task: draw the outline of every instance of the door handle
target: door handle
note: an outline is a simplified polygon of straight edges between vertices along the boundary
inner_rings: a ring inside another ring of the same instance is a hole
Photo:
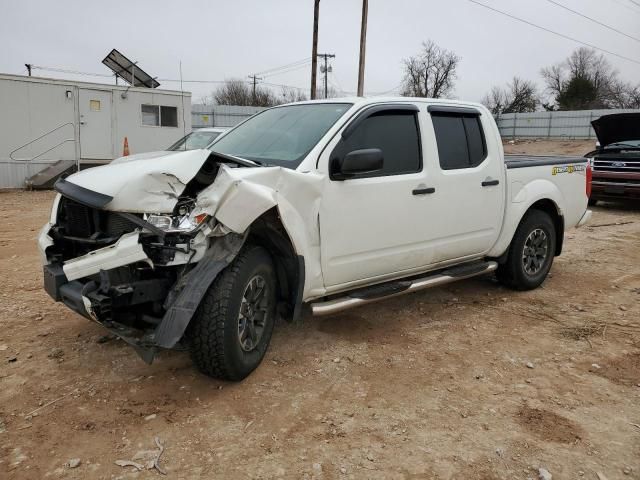
[[[481,187],[491,186],[495,186],[499,184],[499,180],[495,179],[487,179],[483,181],[482,181],[481,185],[483,186]]]
[[[412,193],[414,195],[419,195],[430,194],[435,193],[435,188],[433,187],[430,187],[426,188],[418,188],[413,190]]]

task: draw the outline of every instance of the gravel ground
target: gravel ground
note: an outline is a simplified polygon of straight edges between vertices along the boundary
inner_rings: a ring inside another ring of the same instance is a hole
[[[301,325],[278,324],[264,364],[245,381],[234,384],[212,380],[195,371],[186,352],[163,352],[152,366],[147,366],[121,340],[104,341],[104,330],[54,302],[44,293],[35,236],[49,214],[52,192],[12,192],[0,194],[0,477],[9,479],[72,478],[159,478],[159,472],[115,465],[116,460],[134,460],[143,464],[155,455],[157,437],[165,449],[158,463],[170,478],[287,478],[537,479],[542,467],[557,479],[640,479],[640,207],[608,204],[596,208],[590,227],[567,232],[565,249],[542,288],[527,293],[502,289],[490,276],[393,299],[327,318],[305,317]]]

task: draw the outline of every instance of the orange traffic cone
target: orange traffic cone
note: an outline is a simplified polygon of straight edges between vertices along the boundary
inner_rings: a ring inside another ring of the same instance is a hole
[[[123,154],[123,156],[127,156],[130,154],[129,149],[128,138],[126,137],[124,137]]]

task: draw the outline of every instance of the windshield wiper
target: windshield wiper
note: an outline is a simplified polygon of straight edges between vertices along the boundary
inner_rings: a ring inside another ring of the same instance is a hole
[[[212,153],[222,158],[236,163],[243,166],[249,167],[264,166],[262,163],[252,160],[250,160],[219,152],[212,150]]]

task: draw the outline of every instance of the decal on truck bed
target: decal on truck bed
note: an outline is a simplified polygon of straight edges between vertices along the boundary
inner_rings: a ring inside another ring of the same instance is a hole
[[[572,173],[578,171],[585,171],[587,166],[583,165],[566,165],[568,166],[553,167],[552,170],[552,175],[555,175],[561,173]]]

